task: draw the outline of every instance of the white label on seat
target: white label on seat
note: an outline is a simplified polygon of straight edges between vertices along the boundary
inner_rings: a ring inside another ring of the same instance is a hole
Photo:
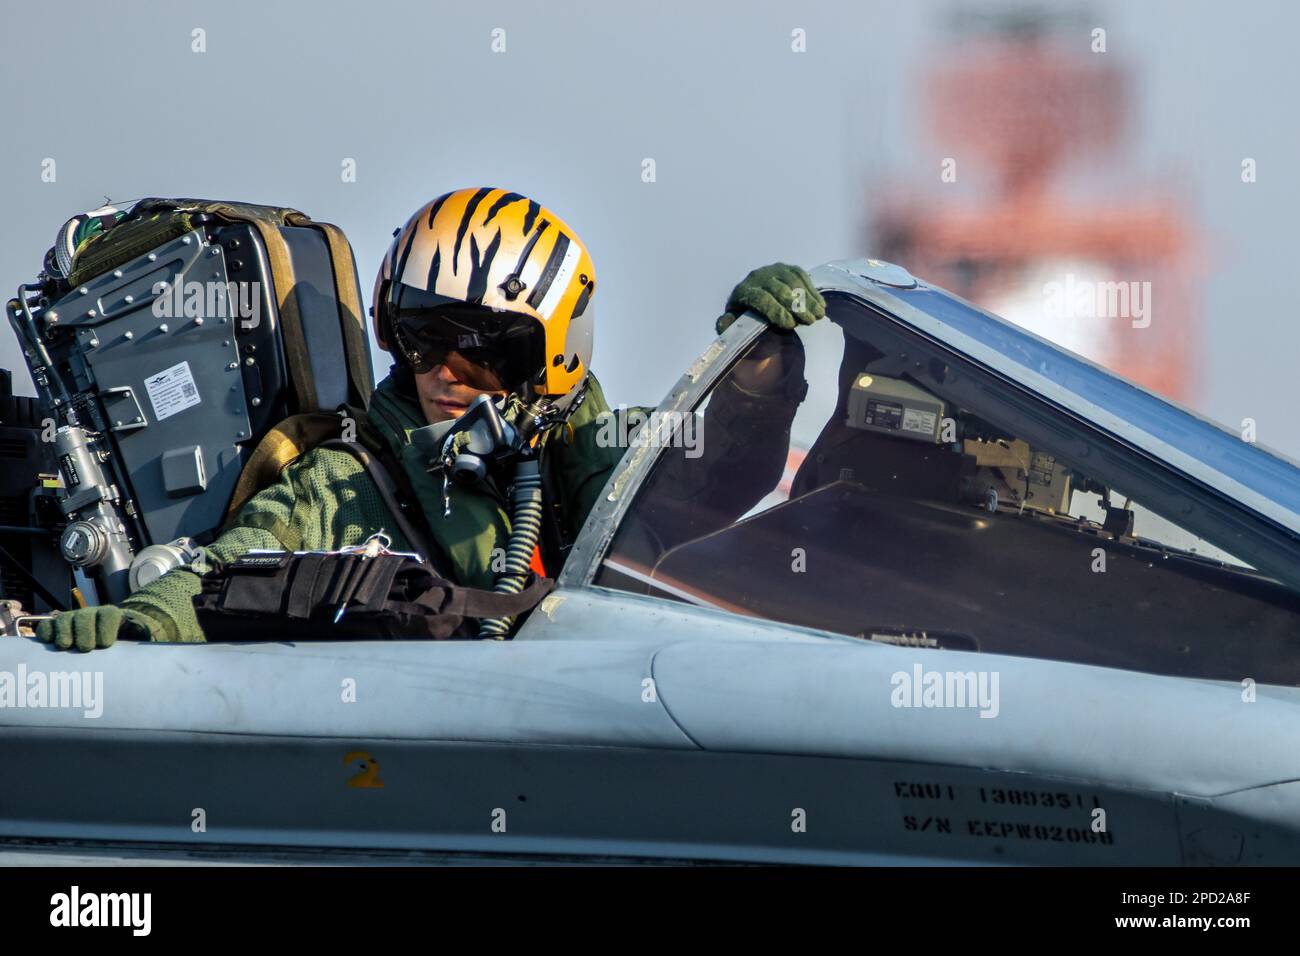
[[[200,403],[200,398],[193,375],[187,362],[182,362],[161,372],[146,378],[144,383],[154,411],[156,419],[160,421]]]

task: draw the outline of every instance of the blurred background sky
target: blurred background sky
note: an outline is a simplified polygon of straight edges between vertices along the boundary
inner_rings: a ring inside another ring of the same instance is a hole
[[[750,268],[779,259],[808,267],[829,259],[902,250],[901,264],[1001,311],[1036,310],[1045,279],[1154,280],[1152,324],[1102,360],[1122,367],[1136,355],[1147,382],[1234,429],[1253,417],[1260,443],[1300,459],[1297,223],[1300,126],[1294,119],[1300,64],[1294,50],[1300,5],[1283,0],[1051,3],[1002,2],[659,2],[644,5],[565,2],[201,2],[68,0],[48,5],[6,3],[0,16],[0,287],[6,294],[35,275],[59,225],[76,212],[146,196],[223,198],[291,206],[343,227],[353,244],[367,297],[392,231],[421,203],[452,188],[496,184],[533,196],[567,219],[591,248],[600,279],[594,366],[612,403],[656,403],[708,341],[728,291]],[[942,75],[990,48],[1012,57],[1000,82],[1038,90],[1043,76],[1019,70],[1025,24],[1049,37],[1036,62],[1066,69],[1074,85],[1031,103],[1050,123],[1009,115],[974,86],[976,101],[945,99]],[[1013,251],[1027,234],[990,155],[1009,143],[1011,160],[1052,142],[1052,168],[1034,184],[1034,221],[1058,248],[1038,262]],[[1099,217],[1132,239],[1113,261],[1089,248],[1087,232]],[[0,367],[22,368],[12,330],[0,328]],[[965,224],[963,252],[927,238],[950,233],[953,216]],[[956,158],[957,182],[941,181],[943,159]],[[341,181],[343,159],[356,159],[357,182]],[[57,162],[57,182],[41,182],[42,160]],[[206,53],[191,52],[193,29],[206,30]],[[1257,182],[1241,182],[1246,157],[1257,163]],[[656,182],[641,181],[645,158],[656,161]],[[1095,27],[1105,29],[1106,53],[1093,52]],[[505,30],[506,52],[491,50],[495,28]],[[806,52],[791,51],[795,29],[804,31]],[[19,370],[15,390],[31,395],[30,380]],[[1094,333],[1121,335],[1122,319]]]

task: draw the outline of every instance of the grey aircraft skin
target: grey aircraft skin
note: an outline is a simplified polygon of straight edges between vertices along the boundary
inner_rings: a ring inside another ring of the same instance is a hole
[[[122,643],[82,657],[23,638],[0,639],[0,671],[102,673],[102,714],[72,708],[0,707],[0,862],[703,862],[829,864],[1259,865],[1300,863],[1300,467],[887,264],[853,259],[813,271],[831,315],[798,332],[812,387],[789,428],[796,439],[808,429],[802,414],[834,424],[837,382],[826,357],[853,372],[844,388],[868,389],[883,375],[932,394],[948,414],[971,408],[1006,432],[980,446],[1011,448],[1010,436],[1131,497],[1204,544],[1197,554],[1008,501],[923,503],[889,497],[884,513],[844,464],[826,481],[798,477],[775,499],[637,563],[634,524],[646,525],[654,477],[675,451],[649,440],[629,450],[602,492],[552,591],[511,641],[349,641],[184,645]],[[660,403],[660,414],[696,412],[771,330],[745,315],[709,346]],[[952,438],[921,443],[879,438],[946,469]],[[980,536],[1037,548],[1026,562],[977,549]],[[855,375],[846,344],[856,334],[871,342],[870,374]],[[933,540],[871,534],[884,520],[935,531]],[[880,552],[879,564],[842,567],[825,556]],[[799,532],[841,522],[845,533],[803,542]],[[903,409],[919,429],[942,423]],[[881,434],[854,426],[849,443]],[[804,441],[805,464],[824,457]],[[849,527],[845,515],[878,517]]]

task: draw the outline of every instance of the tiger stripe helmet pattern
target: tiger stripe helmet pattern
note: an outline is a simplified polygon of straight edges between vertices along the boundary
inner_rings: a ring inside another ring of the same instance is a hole
[[[564,221],[532,199],[504,189],[484,187],[456,190],[432,200],[416,212],[395,235],[376,280],[373,299],[376,337],[381,347],[388,350],[389,330],[384,308],[390,283],[399,283],[467,303],[531,317],[544,328],[546,364],[544,377],[540,369],[534,387],[538,394],[559,398],[575,391],[585,381],[592,352],[594,267],[585,245]]]

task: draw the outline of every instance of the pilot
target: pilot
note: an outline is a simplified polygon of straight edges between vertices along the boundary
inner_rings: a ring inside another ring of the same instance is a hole
[[[397,551],[427,546],[436,569],[460,585],[491,590],[510,531],[509,516],[499,497],[474,488],[450,487],[446,515],[442,481],[429,471],[429,457],[410,437],[417,428],[461,417],[478,396],[518,397],[527,403],[544,393],[568,419],[545,434],[540,458],[548,527],[532,566],[553,575],[624,449],[601,440],[600,417],[611,412],[597,380],[590,370],[596,273],[585,245],[563,220],[528,197],[501,189],[479,188],[450,192],[422,206],[395,235],[376,279],[371,309],[377,343],[396,359],[389,375],[376,387],[359,427],[377,438],[398,493],[385,495],[356,453],[325,443],[306,450],[241,507],[206,553],[222,563],[253,549],[324,551],[357,545],[383,530]],[[112,645],[117,637],[168,642],[203,642],[192,600],[200,591],[200,575],[186,566],[167,573],[120,603],[69,611],[41,623],[36,636],[59,648],[87,651]],[[720,333],[741,310],[752,309],[774,326],[787,329],[822,318],[825,303],[799,268],[777,263],[751,272],[733,291],[717,327]],[[425,542],[409,540],[402,527],[428,532]],[[397,515],[385,501],[399,501]]]

